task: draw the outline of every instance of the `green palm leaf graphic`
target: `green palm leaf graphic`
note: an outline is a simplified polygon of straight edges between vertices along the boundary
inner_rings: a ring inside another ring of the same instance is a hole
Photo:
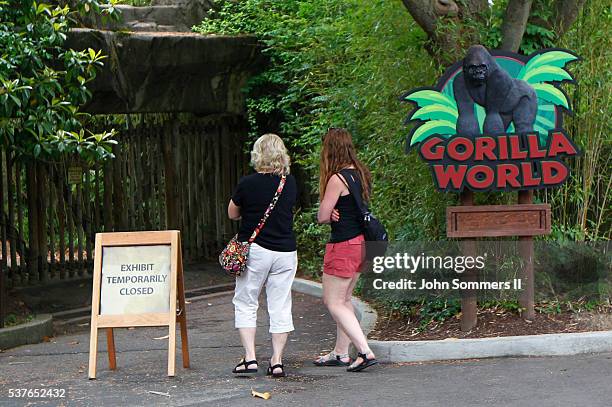
[[[411,139],[410,144],[411,146],[417,143],[422,141],[426,138],[432,135],[450,136],[456,134],[456,122],[452,122],[445,120],[432,120],[424,123],[419,126],[414,132]]]
[[[536,123],[540,125],[541,127],[546,128],[552,129],[555,127],[555,123],[550,120],[543,115],[541,109],[538,109],[538,114],[536,118]],[[551,105],[546,105],[549,106]]]
[[[529,60],[527,64],[523,67],[517,76],[518,79],[524,79],[525,74],[531,70],[537,68],[541,66],[553,66],[561,68],[564,68],[567,63],[578,59],[575,55],[562,51],[555,50],[553,51],[549,51],[538,55]]]
[[[564,69],[567,63],[577,60],[578,57],[568,52],[557,50],[552,50],[540,54],[530,59],[517,75],[517,78],[524,80],[532,86],[536,92],[538,99],[538,108],[534,130],[538,133],[541,142],[545,143],[550,130],[554,129],[556,125],[552,119],[556,106],[561,106],[569,111],[569,102],[565,94],[549,82],[557,82],[570,81],[574,78]]]
[[[449,121],[456,122],[458,117],[458,113],[456,108],[452,108],[442,104],[432,104],[420,108],[411,116],[411,120],[420,120],[424,121],[431,120],[445,120]]]
[[[551,84],[543,83],[533,84],[532,86],[536,92],[538,98],[550,103],[561,106],[569,110],[569,103],[564,93]]]
[[[523,79],[530,84],[535,84],[543,82],[550,82],[557,81],[572,80],[571,75],[565,70],[561,68],[553,66],[547,65],[537,67],[526,72]]]
[[[411,93],[405,96],[404,99],[416,103],[418,107],[408,119],[421,121],[413,132],[410,142],[411,146],[419,142],[432,135],[437,134],[444,137],[448,137],[456,133],[456,123],[458,116],[458,112],[456,103],[451,97],[436,90],[430,89],[422,89]]]
[[[403,99],[415,102],[419,107],[424,107],[433,104],[439,104],[444,105],[455,110],[457,109],[455,101],[446,95],[436,90],[427,89],[425,90],[420,90],[409,94]]]
[[[481,133],[483,132],[484,122],[486,117],[486,113],[485,109],[481,106],[477,104],[475,104],[474,108],[476,117],[479,125],[479,129]]]

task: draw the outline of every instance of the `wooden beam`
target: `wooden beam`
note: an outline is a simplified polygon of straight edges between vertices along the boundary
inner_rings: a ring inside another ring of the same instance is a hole
[[[477,322],[477,295],[475,290],[461,290],[461,308],[462,312],[460,324],[462,332],[468,332],[476,326]],[[460,194],[460,201],[463,208],[474,208],[474,192],[467,190]],[[476,242],[473,240],[465,240],[461,242],[461,251],[466,256],[476,256]],[[477,280],[477,271],[474,267],[470,269],[466,269],[462,276],[462,281],[468,282]]]
[[[528,320],[533,320],[535,317],[535,311],[534,307],[535,303],[534,274],[533,264],[534,252],[533,236],[526,233],[519,233],[519,252],[523,262],[523,266],[521,273],[522,284],[524,288],[519,299],[519,303],[523,309],[523,317]],[[533,191],[519,191],[518,198],[519,207],[532,206],[533,195]],[[547,233],[550,233],[550,206],[548,209],[548,226]]]
[[[495,205],[461,206],[447,207],[447,236],[452,238],[483,237],[526,236],[533,236],[549,234],[551,230],[551,209],[549,204],[521,204],[519,205]]]

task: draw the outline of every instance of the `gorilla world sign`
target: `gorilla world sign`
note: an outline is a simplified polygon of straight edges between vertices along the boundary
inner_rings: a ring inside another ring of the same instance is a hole
[[[436,187],[442,191],[505,191],[547,188],[561,185],[569,175],[569,168],[561,158],[579,155],[579,150],[562,129],[562,116],[564,112],[571,113],[568,97],[559,86],[563,82],[574,82],[573,76],[565,69],[566,64],[579,58],[568,50],[548,49],[527,56],[501,51],[490,51],[476,44],[469,49],[465,58],[448,68],[435,87],[415,89],[403,95],[402,100],[412,102],[415,106],[406,120],[415,124],[407,139],[407,150],[417,148],[421,158],[429,163]]]

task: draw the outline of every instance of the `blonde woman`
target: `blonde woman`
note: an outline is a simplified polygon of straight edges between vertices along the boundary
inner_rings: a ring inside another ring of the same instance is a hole
[[[265,134],[255,142],[251,154],[251,163],[256,172],[241,178],[229,203],[228,215],[231,220],[241,220],[238,235],[239,241],[247,241],[259,223],[271,202],[281,182],[281,177],[285,176],[285,183],[277,202],[260,232],[250,247],[246,271],[237,278],[233,302],[235,309],[235,327],[238,329],[245,354],[240,363],[234,368],[233,373],[242,375],[258,373],[258,366],[255,349],[256,321],[259,295],[265,284],[273,351],[267,374],[276,377],[285,377],[282,356],[289,332],[294,330],[291,309],[292,304],[291,289],[297,267],[296,241],[293,231],[293,208],[297,199],[297,189],[295,179],[290,174],[290,159],[281,137],[274,134]]]

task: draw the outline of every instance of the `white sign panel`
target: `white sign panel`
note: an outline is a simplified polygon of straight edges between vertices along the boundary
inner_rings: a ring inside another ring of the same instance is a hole
[[[170,298],[170,289],[171,245],[152,245],[150,246],[117,246],[103,247],[102,256],[100,315],[129,314],[160,313],[169,312]]]

